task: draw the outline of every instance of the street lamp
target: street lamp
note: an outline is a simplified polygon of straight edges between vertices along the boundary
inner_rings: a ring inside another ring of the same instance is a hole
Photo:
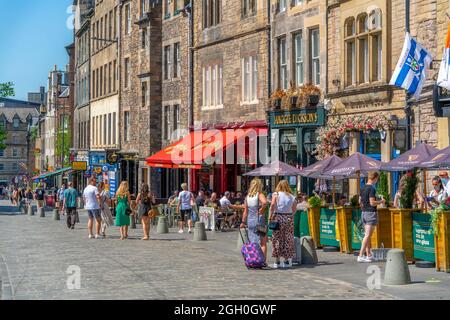
[[[307,155],[307,166],[309,166],[311,162],[310,159],[315,153],[314,150],[315,142],[312,136],[313,136],[313,133],[311,132],[307,132],[305,135],[305,137],[303,143],[305,151]],[[307,188],[307,194],[310,194],[310,183],[308,183],[306,184]]]
[[[292,144],[288,138],[287,136],[283,136],[283,138],[281,144],[281,145],[283,149],[284,158],[284,162],[288,163],[287,162],[287,152],[290,148]]]

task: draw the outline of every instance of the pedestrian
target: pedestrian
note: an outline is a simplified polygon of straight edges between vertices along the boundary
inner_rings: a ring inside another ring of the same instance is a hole
[[[156,204],[155,196],[150,192],[148,184],[143,183],[141,187],[141,190],[137,197],[136,202],[138,206],[138,216],[142,223],[143,230],[144,236],[141,240],[149,240],[150,232],[150,217],[149,215],[152,208],[152,205]]]
[[[248,194],[244,201],[244,209],[243,216],[240,228],[248,227],[248,236],[250,242],[259,244],[264,254],[265,260],[267,260],[267,233],[262,233],[258,230],[258,226],[266,226],[265,219],[265,211],[267,204],[267,200],[262,192],[263,186],[261,179],[256,178],[251,181]]]
[[[190,234],[192,231],[192,206],[195,202],[195,199],[192,193],[188,191],[188,187],[187,183],[181,184],[182,192],[180,192],[178,197],[177,212],[179,212],[181,217],[181,221],[179,221],[179,229],[178,233],[184,233],[184,223],[187,218],[188,224],[188,233]]]
[[[306,195],[300,192],[297,195],[297,200],[296,198],[297,204],[296,210],[299,211],[307,211],[308,207],[308,204]]]
[[[105,184],[104,182],[100,182],[98,186],[98,190],[100,195],[100,206],[102,222],[101,225],[101,231],[100,233],[105,239],[106,235],[106,228],[111,226],[114,225],[114,220],[110,210],[111,199],[110,198],[110,193],[105,188]]]
[[[402,192],[404,188],[406,185],[406,180],[407,176],[403,175],[399,182],[399,187],[394,197],[394,204],[393,202],[394,207],[398,209],[403,208],[403,204],[401,202],[401,198]],[[414,193],[413,206],[415,207],[422,208],[424,203],[424,200],[419,190],[416,190],[415,195]],[[445,192],[445,185],[443,185],[444,190]]]
[[[64,202],[60,205],[61,210],[65,210],[67,214],[66,224],[69,229],[74,229],[77,221],[76,217],[77,213],[76,211],[77,207],[78,193],[73,187],[73,183],[69,181],[68,186],[68,188],[64,190],[63,201]]]
[[[203,192],[202,190],[198,192],[198,196],[196,197],[195,201],[198,207],[206,206],[205,205],[205,203],[206,199],[204,191]]]
[[[94,238],[93,234],[93,230],[94,218],[96,222],[96,230],[95,239],[98,239],[100,236],[100,231],[102,219],[101,220],[100,199],[100,194],[96,185],[96,177],[91,177],[89,181],[89,185],[84,189],[83,194],[83,199],[85,208],[88,212],[88,218],[89,216],[88,225],[89,239]]]
[[[64,200],[64,196],[66,188],[66,185],[64,184],[62,184],[60,189],[58,190],[57,197],[57,207],[61,209],[61,214],[64,215],[64,205],[63,207]]]
[[[45,194],[46,194],[45,190],[42,183],[39,183],[36,189],[35,190],[35,200],[37,200],[37,207],[40,208],[44,207]]]
[[[124,239],[128,238],[128,228],[131,222],[129,213],[131,212],[130,204],[131,196],[129,190],[129,185],[127,181],[122,181],[116,193],[117,204],[116,211],[116,215],[115,226],[120,227],[120,236],[121,234],[120,240],[124,240]]]
[[[360,196],[360,201],[362,213],[361,218],[363,225],[364,223],[365,234],[363,239],[361,245],[360,253],[357,259],[358,262],[373,262],[373,257],[371,251],[371,238],[377,224],[378,224],[377,207],[378,205],[387,203],[385,199],[378,201],[376,199],[376,190],[374,186],[377,182],[379,177],[379,172],[368,172],[368,180],[365,186],[361,189]]]
[[[284,258],[284,263],[282,267],[287,268],[292,267],[292,260],[296,254],[294,238],[294,214],[296,211],[296,201],[287,180],[281,180],[277,186],[275,192],[272,196],[272,200],[270,210],[269,221],[276,223],[279,227],[277,230],[273,230],[272,236],[273,250],[272,256],[277,260],[272,267],[276,268],[280,268],[280,258]]]
[[[448,195],[443,184],[441,178],[438,176],[436,176],[432,179],[433,189],[429,194],[427,198],[427,202],[429,207],[433,209],[437,208],[439,206],[443,203],[445,203],[448,197]]]
[[[27,211],[28,209],[28,207],[32,205],[33,198],[33,194],[31,189],[32,188],[28,187],[25,193],[25,200]]]

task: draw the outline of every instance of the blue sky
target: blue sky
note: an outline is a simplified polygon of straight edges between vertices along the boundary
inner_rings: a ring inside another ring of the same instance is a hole
[[[11,81],[15,83],[16,99],[27,100],[27,92],[38,92],[41,85],[47,87],[48,73],[56,63],[59,69],[64,69],[68,61],[68,57],[65,47],[73,42],[73,31],[67,27],[67,22],[71,17],[71,13],[67,13],[68,9],[74,0],[0,0],[0,83]]]

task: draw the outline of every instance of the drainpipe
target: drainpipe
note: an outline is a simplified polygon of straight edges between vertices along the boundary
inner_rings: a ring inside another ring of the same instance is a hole
[[[121,151],[121,132],[120,128],[122,128],[121,123],[122,119],[121,114],[122,109],[121,98],[122,79],[121,74],[122,67],[121,54],[121,43],[122,21],[122,16],[123,2],[121,1],[118,6],[119,18],[118,28],[117,33],[117,44],[116,42],[117,50],[117,66],[118,70],[116,70],[118,78],[118,88],[117,86],[118,94],[118,114],[117,118],[118,124],[116,133],[118,137],[117,145],[117,149]],[[117,162],[118,171],[116,174],[116,179],[118,175],[122,178],[121,174],[121,162]]]
[[[272,48],[272,32],[271,9],[271,1],[267,0],[267,16],[269,28],[268,27],[267,34],[268,48],[267,52],[268,56],[268,82],[267,86],[268,92],[268,101],[267,105],[269,105],[270,98],[272,89],[272,55],[273,57]],[[267,112],[268,130],[267,154],[270,160],[271,156],[271,141],[270,118],[270,112],[268,108]]]
[[[188,86],[189,88],[189,92],[188,123],[188,129],[194,125],[194,50],[193,46],[194,42],[194,5],[192,0],[190,3],[190,11],[188,15],[189,19],[189,37],[188,41],[189,51],[189,82]],[[189,188],[191,188],[192,184],[192,177],[191,177],[193,169],[188,169],[187,179]]]

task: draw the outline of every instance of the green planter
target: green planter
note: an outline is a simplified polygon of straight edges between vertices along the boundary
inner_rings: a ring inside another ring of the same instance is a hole
[[[332,209],[322,208],[320,212],[320,244],[325,246],[340,247],[339,242],[336,237],[336,228],[337,218],[336,209]]]

